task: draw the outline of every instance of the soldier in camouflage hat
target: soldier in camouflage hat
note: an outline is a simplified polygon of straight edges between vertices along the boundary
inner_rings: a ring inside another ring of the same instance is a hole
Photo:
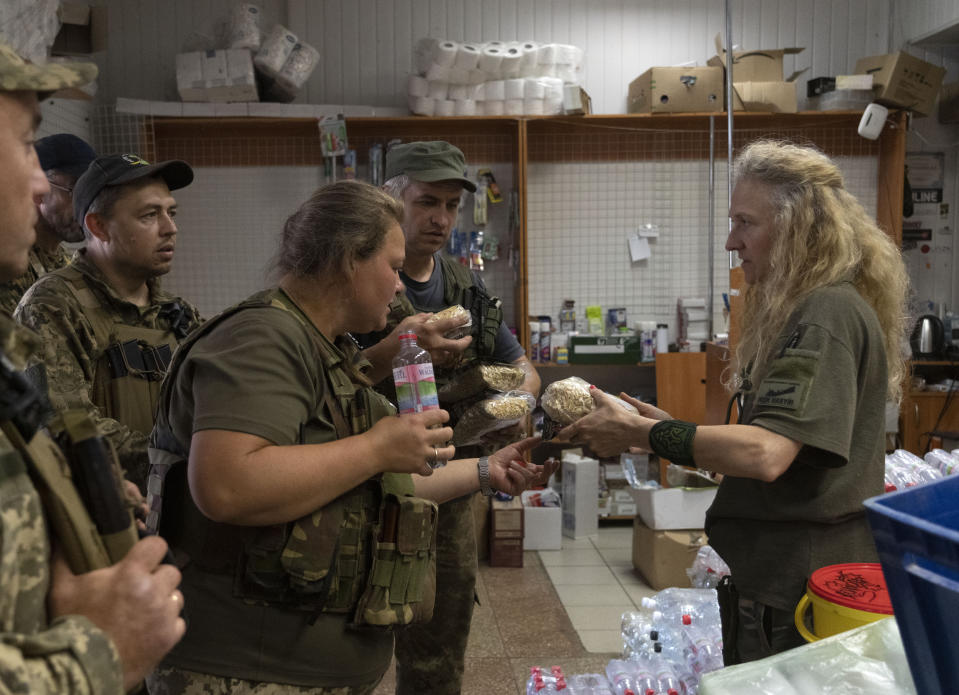
[[[52,535],[43,510],[51,489],[34,487],[39,463],[51,462],[54,469],[66,465],[58,449],[38,426],[34,410],[23,405],[37,402],[37,395],[22,373],[39,341],[34,333],[16,326],[8,315],[0,312],[0,578],[0,629],[5,647],[0,654],[0,682],[10,691],[37,693],[122,693],[134,687],[182,635],[186,627],[179,615],[183,599],[177,588],[180,573],[170,565],[159,565],[167,546],[157,537],[138,542],[118,564],[80,575],[73,575],[59,551],[67,549],[71,539]],[[36,208],[33,197],[47,193],[49,185],[38,163],[33,141],[40,118],[37,93],[85,84],[97,74],[95,65],[52,65],[44,67],[28,64],[7,46],[0,44],[0,281],[7,281],[25,272],[35,236]],[[51,558],[51,539],[58,549]]]
[[[37,200],[38,216],[36,227],[37,240],[30,253],[28,271],[11,282],[0,283],[0,310],[12,314],[27,289],[42,276],[49,272],[66,266],[70,259],[62,246],[62,242],[74,243],[83,241],[83,231],[74,218],[72,199],[73,188],[77,180],[97,156],[89,144],[74,135],[63,133],[46,137],[37,141],[36,148],[40,163],[49,181],[49,191]]]

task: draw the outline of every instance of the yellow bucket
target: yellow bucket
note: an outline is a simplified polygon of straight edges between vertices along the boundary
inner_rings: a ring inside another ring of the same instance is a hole
[[[847,563],[824,567],[814,572],[807,583],[807,591],[797,605],[794,615],[794,621],[797,629],[808,643],[882,619],[893,614],[892,606],[879,563]],[[811,603],[815,635],[806,628],[805,617]]]

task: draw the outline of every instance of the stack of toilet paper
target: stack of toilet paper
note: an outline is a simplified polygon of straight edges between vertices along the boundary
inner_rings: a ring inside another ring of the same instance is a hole
[[[583,51],[576,46],[557,44],[538,44],[534,42],[493,42],[474,44],[422,38],[416,45],[414,57],[417,73],[410,76],[408,85],[409,107],[414,114],[432,116],[477,115],[548,115],[562,112],[564,84],[578,84],[583,58]]]

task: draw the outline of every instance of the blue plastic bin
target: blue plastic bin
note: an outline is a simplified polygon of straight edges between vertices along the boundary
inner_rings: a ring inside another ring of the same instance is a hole
[[[865,505],[917,692],[927,695],[956,695],[959,691],[959,474],[941,480],[866,500]]]

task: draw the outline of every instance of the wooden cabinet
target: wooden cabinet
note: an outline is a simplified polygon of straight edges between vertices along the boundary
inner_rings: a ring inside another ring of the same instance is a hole
[[[959,396],[940,391],[918,390],[909,390],[904,395],[900,409],[900,431],[901,447],[920,456],[926,451],[940,445],[941,433],[951,433],[950,439],[959,438]],[[954,362],[916,361],[911,364],[912,374],[926,378],[930,382],[946,377],[959,378],[959,368]]]
[[[656,379],[657,407],[669,413],[673,418],[701,424],[705,421],[706,403],[706,353],[700,352],[677,353],[660,353],[656,355]]]

